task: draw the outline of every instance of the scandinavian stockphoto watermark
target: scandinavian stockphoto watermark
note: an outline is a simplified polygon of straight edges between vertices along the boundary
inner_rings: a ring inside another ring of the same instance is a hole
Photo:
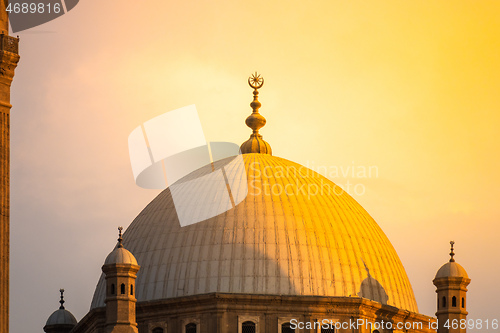
[[[350,318],[347,320],[340,320],[326,319],[311,321],[300,321],[296,319],[290,320],[290,328],[295,330],[300,329],[317,330],[321,329],[344,330],[365,330],[370,332],[379,331],[392,331],[423,330],[424,327],[431,330],[437,330],[440,325],[438,319],[429,320],[426,322],[416,321],[396,322],[380,320],[381,321],[373,321],[361,318],[356,319]],[[455,319],[451,320],[447,319],[441,326],[448,329],[462,329],[477,330],[488,329],[499,330],[499,319]]]
[[[375,330],[421,330],[424,326],[423,322],[399,322],[395,323],[388,321],[380,320],[382,321],[372,321],[360,318],[358,319],[350,318],[347,320],[342,320],[324,319],[317,321],[300,321],[296,319],[292,319],[290,322],[290,328],[295,330],[300,329],[317,330],[322,329],[326,330],[330,329],[335,330],[358,330],[363,329],[371,332]]]
[[[364,181],[369,178],[378,178],[379,174],[378,167],[373,165],[367,166],[353,164],[345,166],[339,166],[335,165],[327,166],[316,165],[313,161],[308,161],[305,166],[299,165],[261,165],[256,161],[250,164],[249,173],[249,186],[251,195],[273,195],[277,196],[284,195],[289,196],[300,195],[309,198],[319,195],[341,195],[346,192],[351,195],[355,195],[360,196],[366,194],[366,186]]]
[[[375,165],[365,165],[359,164],[354,161],[346,165],[329,165],[329,166],[317,164],[313,161],[307,161],[306,167],[323,176],[331,180],[344,191],[351,195],[361,196],[366,193],[366,180],[371,179],[375,179],[379,177],[379,168]]]
[[[244,200],[248,192],[244,163],[239,151],[239,146],[234,143],[226,142],[207,142],[200,121],[195,105],[191,105],[168,112],[147,121],[133,130],[129,136],[128,141],[130,160],[135,181],[138,186],[149,189],[162,189],[169,188],[178,218],[181,226],[197,223],[228,211]]]

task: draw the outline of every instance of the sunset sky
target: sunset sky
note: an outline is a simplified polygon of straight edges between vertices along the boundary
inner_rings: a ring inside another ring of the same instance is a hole
[[[245,80],[256,70],[266,79],[259,97],[267,124],[260,132],[273,148],[273,154],[307,166],[329,170],[376,166],[378,173],[368,177],[331,178],[337,185],[358,184],[365,193],[353,197],[373,216],[396,248],[414,289],[420,313],[435,316],[435,288],[432,283],[435,273],[449,258],[449,240],[455,240],[456,260],[468,271],[471,282],[468,295],[469,319],[499,319],[500,195],[500,97],[500,1],[356,1],[166,1],[82,0],[71,12],[53,21],[20,33],[20,59],[12,87],[11,164],[11,332],[41,331],[49,315],[58,308],[59,288],[66,288],[66,306],[79,320],[88,312],[104,259],[115,245],[117,225],[128,226],[133,219],[160,191],[141,189],[134,184],[126,140],[130,132],[142,123],[165,112],[195,103],[208,141],[244,142],[252,132],[243,122],[251,112],[252,92]]]

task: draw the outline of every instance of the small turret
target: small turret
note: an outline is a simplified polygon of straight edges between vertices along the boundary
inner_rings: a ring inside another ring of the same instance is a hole
[[[66,333],[70,332],[77,323],[77,321],[73,314],[64,308],[64,289],[60,289],[61,296],[59,301],[60,305],[59,309],[52,313],[49,317],[43,329],[46,333]]]
[[[123,227],[118,227],[119,235],[117,247],[108,255],[102,268],[105,275],[106,285],[106,318],[105,333],[138,333],[136,318],[136,309],[135,286],[136,275],[140,267],[132,253],[125,249],[122,244],[122,233]]]
[[[438,321],[438,333],[465,333],[467,329],[461,328],[460,320],[466,320],[467,314],[466,307],[467,303],[466,299],[467,287],[471,281],[466,271],[462,266],[455,262],[454,246],[455,242],[451,241],[451,245],[450,260],[439,269],[432,283],[436,286],[437,300],[437,310],[436,314]],[[456,321],[456,325],[452,324]],[[457,327],[455,330],[453,327]]]

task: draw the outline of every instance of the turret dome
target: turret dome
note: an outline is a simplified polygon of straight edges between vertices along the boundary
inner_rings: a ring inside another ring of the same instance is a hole
[[[455,262],[448,262],[441,267],[436,274],[435,278],[437,279],[439,278],[454,277],[458,277],[469,278],[467,273],[465,269],[459,264]]]
[[[59,309],[55,311],[49,316],[49,317],[46,323],[46,326],[55,325],[74,325],[78,324],[76,319],[71,312],[65,309]]]
[[[127,264],[138,265],[137,261],[135,257],[131,252],[126,249],[122,247],[117,247],[106,257],[104,265],[111,264]]]
[[[122,233],[123,227],[118,227],[119,233],[118,243],[115,249],[106,257],[104,265],[115,264],[125,264],[138,265],[137,261],[134,255],[129,251],[123,247],[122,242],[123,241],[122,237]]]

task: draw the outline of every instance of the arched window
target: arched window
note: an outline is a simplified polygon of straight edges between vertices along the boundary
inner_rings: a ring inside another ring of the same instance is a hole
[[[321,328],[321,333],[335,333],[335,329],[332,327],[328,327],[330,328]]]
[[[445,308],[446,306],[446,298],[444,295],[442,298],[442,307]]]
[[[281,333],[295,333],[295,330],[291,328],[291,324],[289,322],[287,323],[283,323],[281,329]]]
[[[256,331],[256,325],[254,322],[250,321],[247,321],[242,323],[242,333],[255,333]]]
[[[457,300],[455,296],[453,296],[452,299],[452,307],[456,307],[457,305]]]
[[[121,286],[121,294],[125,294],[125,284],[122,283]]]
[[[163,328],[159,327],[157,327],[153,329],[152,332],[153,333],[164,333],[164,332]]]
[[[110,291],[111,295],[114,295],[115,293],[115,285],[113,284],[111,284],[111,290]]]
[[[185,326],[185,333],[197,333],[197,327],[195,323],[190,323]]]
[[[462,308],[465,308],[465,298],[462,298],[461,304],[462,302]]]
[[[132,285],[131,283],[130,288],[130,294],[133,295],[134,295],[133,283]]]

